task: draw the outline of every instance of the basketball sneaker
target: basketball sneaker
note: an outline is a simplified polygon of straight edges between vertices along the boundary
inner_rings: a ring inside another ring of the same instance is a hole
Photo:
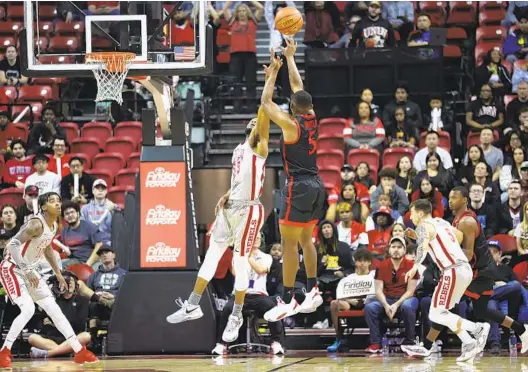
[[[284,354],[284,350],[282,346],[279,342],[276,341],[272,342],[272,343],[270,347],[272,355],[277,355],[281,354],[282,355]]]
[[[11,350],[5,347],[0,351],[0,368],[3,369],[10,369],[11,367]]]
[[[226,345],[219,343],[217,343],[215,347],[212,351],[211,354],[214,355],[226,355],[228,351],[228,349]]]
[[[74,362],[78,364],[89,364],[98,363],[99,361],[98,359],[91,351],[87,350],[85,346],[83,346],[83,347],[80,351],[75,354],[74,358]]]
[[[180,307],[180,309],[166,318],[167,322],[174,324],[185,322],[185,321],[198,319],[202,317],[203,313],[200,306],[194,306],[189,304],[187,300],[184,303],[181,298],[175,300],[176,304]]]
[[[34,347],[31,347],[30,352],[30,357],[33,358],[47,358],[48,356],[48,352],[49,351]]]
[[[477,342],[478,346],[478,353],[480,353],[484,351],[487,341],[490,330],[490,324],[486,323],[476,323],[477,327],[477,329],[474,333],[473,335],[475,338]]]
[[[300,306],[298,312],[303,313],[311,313],[315,312],[317,308],[324,302],[320,293],[317,286],[314,286],[310,292],[306,293],[304,289],[303,290],[305,293],[305,299]]]
[[[222,336],[222,340],[227,343],[233,342],[237,339],[239,334],[239,330],[241,327],[243,323],[243,318],[231,314],[229,317],[227,325],[224,331]]]
[[[425,358],[431,355],[431,350],[428,350],[421,342],[417,342],[413,345],[401,345],[400,347],[402,351],[410,357],[417,358]],[[435,345],[437,344],[432,344]]]
[[[285,318],[295,315],[299,312],[300,306],[293,297],[291,301],[288,305],[279,297],[277,297],[277,306],[271,309],[264,314],[264,319],[269,322],[274,322],[279,321]]]
[[[464,343],[461,348],[462,352],[460,356],[456,358],[456,362],[471,362],[479,352],[478,343],[475,341],[473,341],[469,343]]]
[[[521,353],[526,353],[524,352],[528,351],[528,328],[527,330],[525,325],[525,331],[523,334],[519,335],[520,340],[522,343]]]

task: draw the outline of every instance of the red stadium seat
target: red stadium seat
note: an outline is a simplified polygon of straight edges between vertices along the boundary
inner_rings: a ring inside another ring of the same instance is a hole
[[[64,128],[66,132],[66,136],[68,143],[72,143],[73,140],[79,137],[79,129],[77,124],[72,122],[60,122],[59,125],[63,128]]]
[[[479,15],[479,25],[482,26],[486,26],[495,25],[500,26],[501,22],[505,17],[506,11],[503,9],[498,9],[496,10],[485,10],[480,12]]]
[[[458,45],[445,45],[443,48],[443,53],[444,57],[449,58],[461,58],[462,56],[462,51]]]
[[[318,150],[317,155],[317,164],[320,170],[321,169],[333,168],[337,167],[340,169],[344,164],[344,160],[345,156],[343,151],[338,149],[334,149],[332,150]]]
[[[482,13],[482,11],[493,10],[502,10],[506,7],[507,7],[508,2],[506,1],[478,1],[479,9]]]
[[[327,118],[319,121],[319,136],[323,135],[342,138],[344,129],[348,124],[347,120],[343,118]]]
[[[86,170],[86,174],[87,173],[91,175],[96,179],[102,179],[106,182],[108,187],[112,187],[114,183],[115,172],[106,169],[94,168],[95,169]]]
[[[113,45],[112,41],[107,38],[98,36],[94,36],[92,39],[92,47],[95,48],[108,48],[113,46]]]
[[[109,153],[105,152],[105,153],[98,154],[93,158],[92,163],[92,169],[97,170],[103,169],[111,172],[115,175],[118,171],[125,167],[126,162],[126,158],[123,154],[119,153]]]
[[[528,283],[528,261],[523,261],[516,264],[513,268],[513,270],[519,282],[521,282],[525,287]]]
[[[57,16],[57,12],[56,7],[55,5],[44,5],[44,3],[43,2],[39,2],[39,10],[38,17],[39,15],[39,20],[53,20],[58,17]]]
[[[87,155],[84,153],[70,153],[71,157],[78,157],[82,159],[84,163],[84,171],[89,170],[91,167],[91,158]]]
[[[342,137],[341,138],[333,137],[325,137],[320,134],[318,140],[318,151],[327,150],[331,150],[335,149],[344,150],[344,141]]]
[[[477,43],[477,44],[475,48],[475,58],[477,66],[481,64],[482,63],[484,58],[490,50],[496,47],[500,48],[502,51],[502,43],[499,41],[491,41],[489,42]]]
[[[81,129],[81,137],[91,137],[96,138],[99,142],[102,149],[107,138],[112,137],[112,127],[110,123],[106,122],[90,122],[83,125]]]
[[[380,155],[378,151],[374,149],[355,149],[349,151],[347,159],[347,163],[355,168],[359,162],[366,162],[369,166],[371,170],[378,170],[379,166],[380,159]]]
[[[48,50],[50,52],[61,52],[67,51],[72,52],[77,50],[79,46],[79,39],[73,36],[55,36],[50,39]]]
[[[67,267],[66,270],[71,272],[76,275],[78,279],[86,283],[89,277],[94,271],[91,267],[85,264],[80,263],[78,264],[74,264]]]
[[[131,154],[130,155],[127,162],[127,168],[130,169],[139,169],[140,165],[140,154],[139,152],[135,152]]]
[[[17,91],[15,87],[11,86],[1,86],[0,89],[0,103],[14,103],[17,97]]]
[[[76,153],[83,153],[87,155],[92,160],[96,155],[100,153],[101,149],[98,139],[94,138],[86,138],[78,138],[74,139],[71,143],[71,152]]]
[[[0,35],[16,36],[24,26],[23,22],[9,21],[3,21],[1,22],[0,23]]]
[[[431,19],[431,26],[436,27],[443,26],[445,22],[446,10],[447,2],[435,1],[427,1],[425,2],[420,2],[420,8],[421,12],[429,15]]]
[[[528,64],[528,60],[518,60],[516,61],[515,61],[514,65],[514,69],[518,69],[523,68],[524,65]]]
[[[137,171],[137,169],[121,169],[117,174],[115,178],[115,182],[116,186],[131,186],[135,187],[135,182]]]
[[[11,36],[0,36],[0,51],[5,52],[5,51],[7,48],[7,47],[16,45],[15,38]]]
[[[39,56],[38,59],[41,64],[71,64],[75,62],[75,57],[71,56]]]
[[[453,40],[458,41],[467,39],[467,33],[463,28],[459,27],[449,27],[447,30],[447,40]]]
[[[41,22],[39,21],[38,23],[34,23],[34,28],[36,29],[38,28],[39,29],[39,33],[42,35],[48,36],[54,32],[54,26],[52,22]]]
[[[123,155],[125,159],[129,157],[131,153],[135,151],[137,145],[135,143],[131,138],[125,137],[112,137],[107,140],[104,146],[104,151],[108,153],[119,153]]]
[[[49,43],[49,39],[45,36],[41,36],[37,39],[35,39],[35,47],[36,49],[42,51],[40,52],[45,52],[47,49]]]
[[[27,125],[25,124],[17,123],[16,123],[9,124],[13,126],[11,130],[13,131],[13,139],[21,139],[25,141],[27,143],[28,138],[29,134],[29,129]]]
[[[5,19],[6,11],[5,13],[5,8],[2,6],[0,6],[0,20],[4,20]]]
[[[412,149],[404,148],[388,148],[384,150],[382,157],[382,167],[386,167],[395,168],[398,162],[401,158],[405,156],[409,156],[412,160],[414,156],[414,152]]]
[[[475,22],[477,10],[477,5],[475,1],[450,1],[450,13],[446,23],[449,25],[453,25],[455,24],[467,26],[468,25],[473,25]]]
[[[512,63],[505,59],[501,61],[501,64],[507,69],[510,74],[513,72],[513,68]]]
[[[59,36],[68,36],[72,35],[79,36],[83,34],[84,30],[84,22],[80,21],[76,21],[69,23],[65,23],[67,22],[60,21],[55,24],[55,34]]]
[[[507,31],[505,27],[499,26],[482,26],[476,29],[476,43],[482,42],[486,42],[495,41],[504,42],[507,36]]]
[[[7,15],[7,19],[12,20],[23,20],[24,18],[24,5],[20,3],[17,3],[13,4],[13,2],[9,4],[8,3],[7,12],[6,10]]]
[[[23,189],[15,188],[8,188],[0,191],[0,205],[10,204],[16,207],[22,206],[25,203],[23,197]]]
[[[450,151],[451,147],[451,141],[449,132],[443,131],[442,131],[437,132],[437,133],[439,137],[439,147],[443,148],[448,151]],[[426,146],[425,142],[425,138],[427,134],[427,132],[422,132],[420,136],[420,140],[419,145],[420,148],[424,148]]]
[[[324,186],[326,189],[333,188],[337,185],[341,183],[341,167],[330,167],[332,168],[319,169],[319,174],[323,182]]]
[[[487,238],[489,239],[487,240],[495,240],[499,242],[501,246],[502,250],[503,253],[506,254],[510,253],[517,252],[517,247],[515,238],[507,234],[497,234]]]
[[[114,137],[128,137],[132,139],[137,144],[142,143],[142,126],[143,126],[142,122],[132,121],[119,122],[114,129]]]
[[[24,85],[19,88],[18,93],[18,102],[24,102],[35,101],[39,100],[44,103],[52,98],[52,88],[49,86],[27,85]]]
[[[117,204],[121,206],[125,206],[125,202],[126,192],[133,191],[134,191],[135,188],[131,186],[115,186],[111,188],[110,188],[107,195],[108,199]]]
[[[12,106],[11,114],[13,119],[17,118],[20,114],[24,112],[29,105],[31,109],[26,111],[24,115],[21,119],[24,120],[28,120],[33,119],[37,120],[41,117],[43,105],[41,102],[27,102],[27,105],[17,106]]]

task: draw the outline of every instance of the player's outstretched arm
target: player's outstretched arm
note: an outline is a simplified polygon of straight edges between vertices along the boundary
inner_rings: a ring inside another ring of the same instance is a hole
[[[286,58],[287,62],[288,72],[290,85],[293,93],[295,93],[298,91],[303,90],[303,82],[297,67],[294,56],[296,51],[297,45],[296,41],[291,37],[284,37],[287,45],[283,53]]]
[[[463,233],[463,238],[461,246],[463,251],[467,258],[471,261],[474,255],[474,246],[476,238],[476,232],[478,228],[476,221],[472,218],[465,217],[460,220],[458,225],[458,229]]]
[[[431,236],[434,232],[432,227],[427,223],[423,223],[416,229],[417,239],[417,251],[415,261],[415,266],[422,263],[424,261],[429,249],[429,245]]]
[[[41,235],[43,231],[43,226],[41,221],[37,219],[30,219],[11,240],[7,243],[6,247],[8,251],[11,255],[14,261],[20,269],[25,270],[27,269],[27,265],[23,259],[21,246],[30,240],[37,237]]]
[[[256,124],[252,131],[250,135],[249,142],[254,150],[257,154],[263,157],[267,157],[268,155],[269,132],[270,128],[270,119],[266,114],[262,106],[258,110],[257,120]],[[263,66],[265,71],[265,83],[269,78],[270,72],[268,66]],[[270,66],[274,63],[273,58],[273,51],[272,49],[271,54]]]

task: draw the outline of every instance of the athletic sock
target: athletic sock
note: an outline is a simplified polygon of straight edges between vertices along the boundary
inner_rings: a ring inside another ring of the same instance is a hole
[[[308,278],[307,281],[307,291],[310,292],[313,288],[317,286],[317,278]]]
[[[474,341],[474,339],[470,336],[468,332],[464,330],[461,330],[457,335],[464,344],[470,343]]]
[[[511,329],[519,336],[526,332],[526,329],[524,325],[518,321],[514,320],[512,323]]]
[[[198,307],[202,296],[192,292],[190,295],[187,303],[193,307]]]
[[[289,304],[291,301],[294,295],[294,291],[293,287],[283,287],[281,299],[287,304]]]
[[[237,304],[235,303],[233,307],[232,314],[232,315],[236,316],[240,318],[242,317],[242,314],[243,304]]]
[[[425,338],[423,342],[425,348],[429,350],[432,348],[432,344],[433,344],[431,341],[426,338]]]

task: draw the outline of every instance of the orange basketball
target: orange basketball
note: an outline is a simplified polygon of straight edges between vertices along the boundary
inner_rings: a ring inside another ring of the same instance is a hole
[[[303,25],[303,19],[302,15],[297,8],[291,7],[284,7],[278,11],[275,17],[275,27],[281,34],[286,35],[293,35],[297,33],[301,29]]]

